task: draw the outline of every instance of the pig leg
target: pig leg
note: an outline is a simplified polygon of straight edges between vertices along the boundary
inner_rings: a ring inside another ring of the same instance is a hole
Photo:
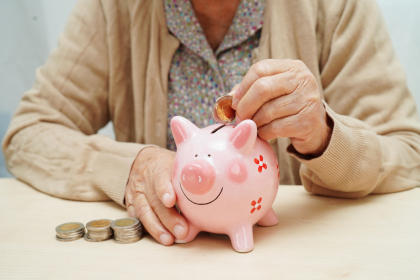
[[[230,240],[231,238],[232,247],[238,252],[248,252],[252,251],[254,247],[252,225],[248,224],[244,224],[234,230],[230,233],[229,234]]]
[[[278,222],[277,216],[276,215],[273,209],[271,207],[271,209],[267,211],[267,213],[256,223],[260,226],[273,226],[277,224]]]
[[[193,240],[197,235],[200,231],[197,227],[190,223],[189,223],[188,227],[189,227],[188,233],[186,237],[187,238],[185,238],[181,240],[177,240],[174,242],[179,243],[187,243]]]

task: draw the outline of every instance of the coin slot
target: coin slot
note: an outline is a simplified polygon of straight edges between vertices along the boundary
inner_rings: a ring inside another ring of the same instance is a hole
[[[211,133],[212,134],[213,134],[222,128],[226,126],[227,125],[223,124],[213,130]]]

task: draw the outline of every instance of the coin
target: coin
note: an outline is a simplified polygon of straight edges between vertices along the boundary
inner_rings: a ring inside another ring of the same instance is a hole
[[[118,227],[119,228],[124,228],[134,226],[139,222],[137,219],[133,218],[123,218],[114,221],[114,226]]]
[[[231,123],[235,120],[236,112],[232,107],[232,101],[233,97],[230,95],[226,95],[218,98],[215,103],[213,110],[213,118],[218,122],[226,124]]]
[[[77,240],[81,238],[81,236],[79,236],[68,238],[62,238],[57,235],[56,236],[56,240],[65,242]]]
[[[102,230],[110,227],[112,221],[108,219],[100,219],[98,220],[93,220],[87,223],[87,228],[91,230]]]
[[[141,239],[143,233],[143,229],[141,224],[139,220],[135,218],[124,218],[115,220],[111,223],[111,227],[113,230],[114,234],[114,238],[117,242],[122,243],[130,243],[135,242]]]
[[[103,241],[109,239],[113,234],[111,227],[111,225],[112,221],[107,219],[99,219],[97,220],[93,220],[87,223],[86,226],[87,232],[85,236],[85,240],[90,241],[98,242],[99,241]]]
[[[76,240],[84,236],[85,232],[85,228],[83,224],[78,222],[71,222],[67,223],[61,224],[56,227],[56,239],[60,241],[71,241]]]

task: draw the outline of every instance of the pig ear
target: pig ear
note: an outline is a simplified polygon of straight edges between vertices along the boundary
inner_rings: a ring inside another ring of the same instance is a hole
[[[235,127],[234,130],[230,136],[229,139],[235,148],[242,152],[242,153],[246,154],[250,152],[254,146],[257,136],[257,128],[255,123],[251,120],[244,120]]]
[[[177,146],[192,136],[198,129],[194,124],[185,118],[180,116],[176,116],[171,119],[171,124],[170,122],[171,129],[175,142]]]

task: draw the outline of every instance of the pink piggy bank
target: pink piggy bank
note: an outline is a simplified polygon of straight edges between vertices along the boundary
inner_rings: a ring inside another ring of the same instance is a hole
[[[171,128],[177,148],[176,157],[172,177],[172,181],[177,197],[177,205],[189,222],[189,231],[186,239],[179,242],[190,242],[201,231],[223,234],[227,234],[230,238],[234,249],[239,252],[248,252],[253,250],[253,225],[256,223],[263,226],[271,226],[277,224],[278,220],[272,208],[273,202],[277,192],[279,179],[277,159],[270,145],[266,142],[257,137],[257,128],[254,122],[250,120],[243,120],[237,126],[217,124],[201,129],[183,117],[177,116],[171,120]]]

